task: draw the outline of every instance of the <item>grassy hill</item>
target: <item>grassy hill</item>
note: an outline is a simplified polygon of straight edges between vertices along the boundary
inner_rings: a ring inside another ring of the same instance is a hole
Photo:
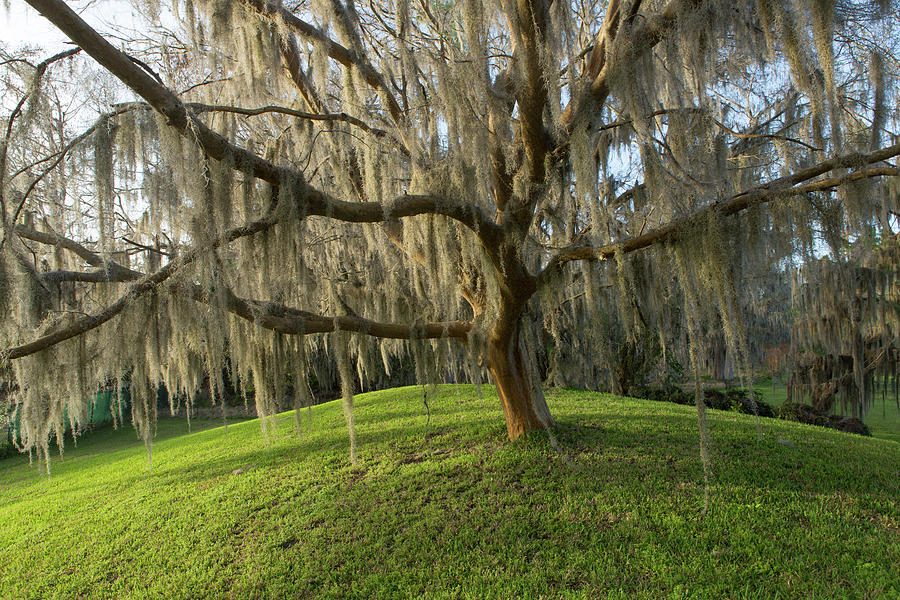
[[[290,414],[280,415],[276,434],[264,443],[256,420],[229,425],[227,432],[215,422],[194,423],[190,434],[183,421],[161,420],[151,466],[132,430],[96,432],[53,462],[51,480],[21,457],[0,461],[0,598],[611,598],[900,598],[900,444],[763,418],[760,441],[751,417],[711,410],[710,420],[716,457],[712,510],[704,517],[695,412],[689,407],[573,391],[552,391],[547,398],[560,426],[556,433],[562,453],[557,453],[542,435],[509,444],[496,394],[487,386],[481,399],[473,386],[444,386],[429,395],[431,418],[428,427],[420,388],[401,388],[356,397],[360,463],[348,465],[347,439],[339,402],[314,408],[311,434],[297,439]]]

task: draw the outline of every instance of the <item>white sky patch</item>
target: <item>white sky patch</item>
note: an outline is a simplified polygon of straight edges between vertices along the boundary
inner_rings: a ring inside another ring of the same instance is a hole
[[[48,55],[64,50],[72,44],[67,37],[23,0],[13,0],[7,3],[7,10],[0,3],[0,43],[10,51],[25,47],[43,49]],[[139,23],[140,17],[136,15],[128,3],[115,0],[104,2],[97,2],[93,0],[68,1],[69,6],[102,35],[117,26],[133,26]]]
[[[0,10],[0,39],[8,49],[13,50],[23,46],[53,49],[60,47],[67,43],[68,39],[49,22],[21,0],[15,0],[8,5],[8,10]]]

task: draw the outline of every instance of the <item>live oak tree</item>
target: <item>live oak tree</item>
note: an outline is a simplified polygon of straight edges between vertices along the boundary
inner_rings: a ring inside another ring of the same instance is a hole
[[[796,273],[793,281],[796,316],[793,323],[793,361],[787,393],[789,401],[800,402],[808,399],[813,408],[827,413],[839,405],[843,413],[862,418],[881,392],[883,412],[889,394],[900,409],[900,282],[900,234],[886,234],[874,240],[860,239],[840,252],[838,260],[827,258],[809,262]]]
[[[135,424],[149,446],[159,385],[188,402],[203,385],[220,394],[224,368],[254,395],[260,414],[271,414],[291,386],[297,407],[306,403],[310,356],[326,350],[338,363],[351,439],[353,385],[399,355],[413,356],[421,381],[437,380],[450,371],[478,381],[484,368],[498,387],[510,439],[554,424],[539,378],[566,385],[602,376],[622,343],[651,334],[664,346],[685,338],[696,378],[709,332],[722,331],[743,373],[747,370],[749,345],[741,316],[754,305],[753,278],[869,230],[888,231],[900,206],[897,191],[897,8],[888,0],[873,4],[828,0],[651,0],[567,2],[560,0],[350,1],[178,0],[166,7],[149,0],[134,7],[159,25],[142,34],[102,36],[62,0],[25,0],[74,42],[75,47],[39,63],[9,59],[0,173],[3,226],[0,298],[3,314],[2,363],[20,401],[22,447],[46,451],[49,437],[78,422],[96,386],[128,380]],[[122,85],[80,131],[54,117],[53,90],[76,77],[64,63],[87,65],[88,57]]]

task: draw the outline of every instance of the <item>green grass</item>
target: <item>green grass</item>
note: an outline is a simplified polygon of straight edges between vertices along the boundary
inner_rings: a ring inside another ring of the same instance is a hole
[[[889,394],[885,402],[882,402],[880,391],[878,392],[874,403],[868,411],[863,420],[870,430],[873,437],[894,441],[900,443],[900,411]],[[787,399],[787,388],[785,382],[777,380],[773,390],[772,381],[769,377],[755,382],[753,388],[762,395],[762,399],[770,404],[775,408],[780,407]]]
[[[195,423],[192,434],[181,421],[160,421],[151,470],[143,447],[131,431],[97,433],[53,462],[51,480],[21,457],[0,461],[0,598],[774,598],[899,598],[900,590],[900,444],[765,418],[758,441],[753,419],[737,413],[710,411],[716,459],[711,510],[704,517],[695,413],[688,407],[574,391],[551,391],[547,397],[558,422],[559,455],[541,434],[509,444],[496,394],[487,387],[481,400],[472,386],[446,386],[429,396],[432,412],[428,429],[419,388],[400,388],[356,397],[360,463],[348,465],[347,439],[339,402],[315,407],[312,434],[299,440],[292,432],[292,419],[282,414],[275,436],[266,444],[255,421],[232,424],[226,433],[214,423]]]

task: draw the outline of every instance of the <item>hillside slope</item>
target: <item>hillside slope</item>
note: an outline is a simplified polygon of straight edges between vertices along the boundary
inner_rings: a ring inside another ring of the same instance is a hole
[[[702,491],[695,412],[689,407],[575,391],[550,391],[547,398],[560,426],[556,432],[561,455],[540,435],[515,443],[507,443],[499,401],[487,386],[481,399],[473,386],[444,386],[429,394],[430,420],[428,427],[421,388],[403,388],[357,396],[359,461],[354,468],[348,464],[347,438],[339,401],[314,407],[311,432],[297,439],[291,414],[280,415],[276,433],[265,443],[256,420],[232,424],[226,431],[215,423],[195,423],[190,435],[182,421],[161,420],[152,464],[131,429],[96,433],[52,462],[52,479],[22,457],[0,461],[0,598],[389,598],[393,597],[460,598],[899,598],[900,587],[900,444],[764,418],[759,441],[752,417],[711,410],[710,421],[716,458],[711,512],[701,516]]]

